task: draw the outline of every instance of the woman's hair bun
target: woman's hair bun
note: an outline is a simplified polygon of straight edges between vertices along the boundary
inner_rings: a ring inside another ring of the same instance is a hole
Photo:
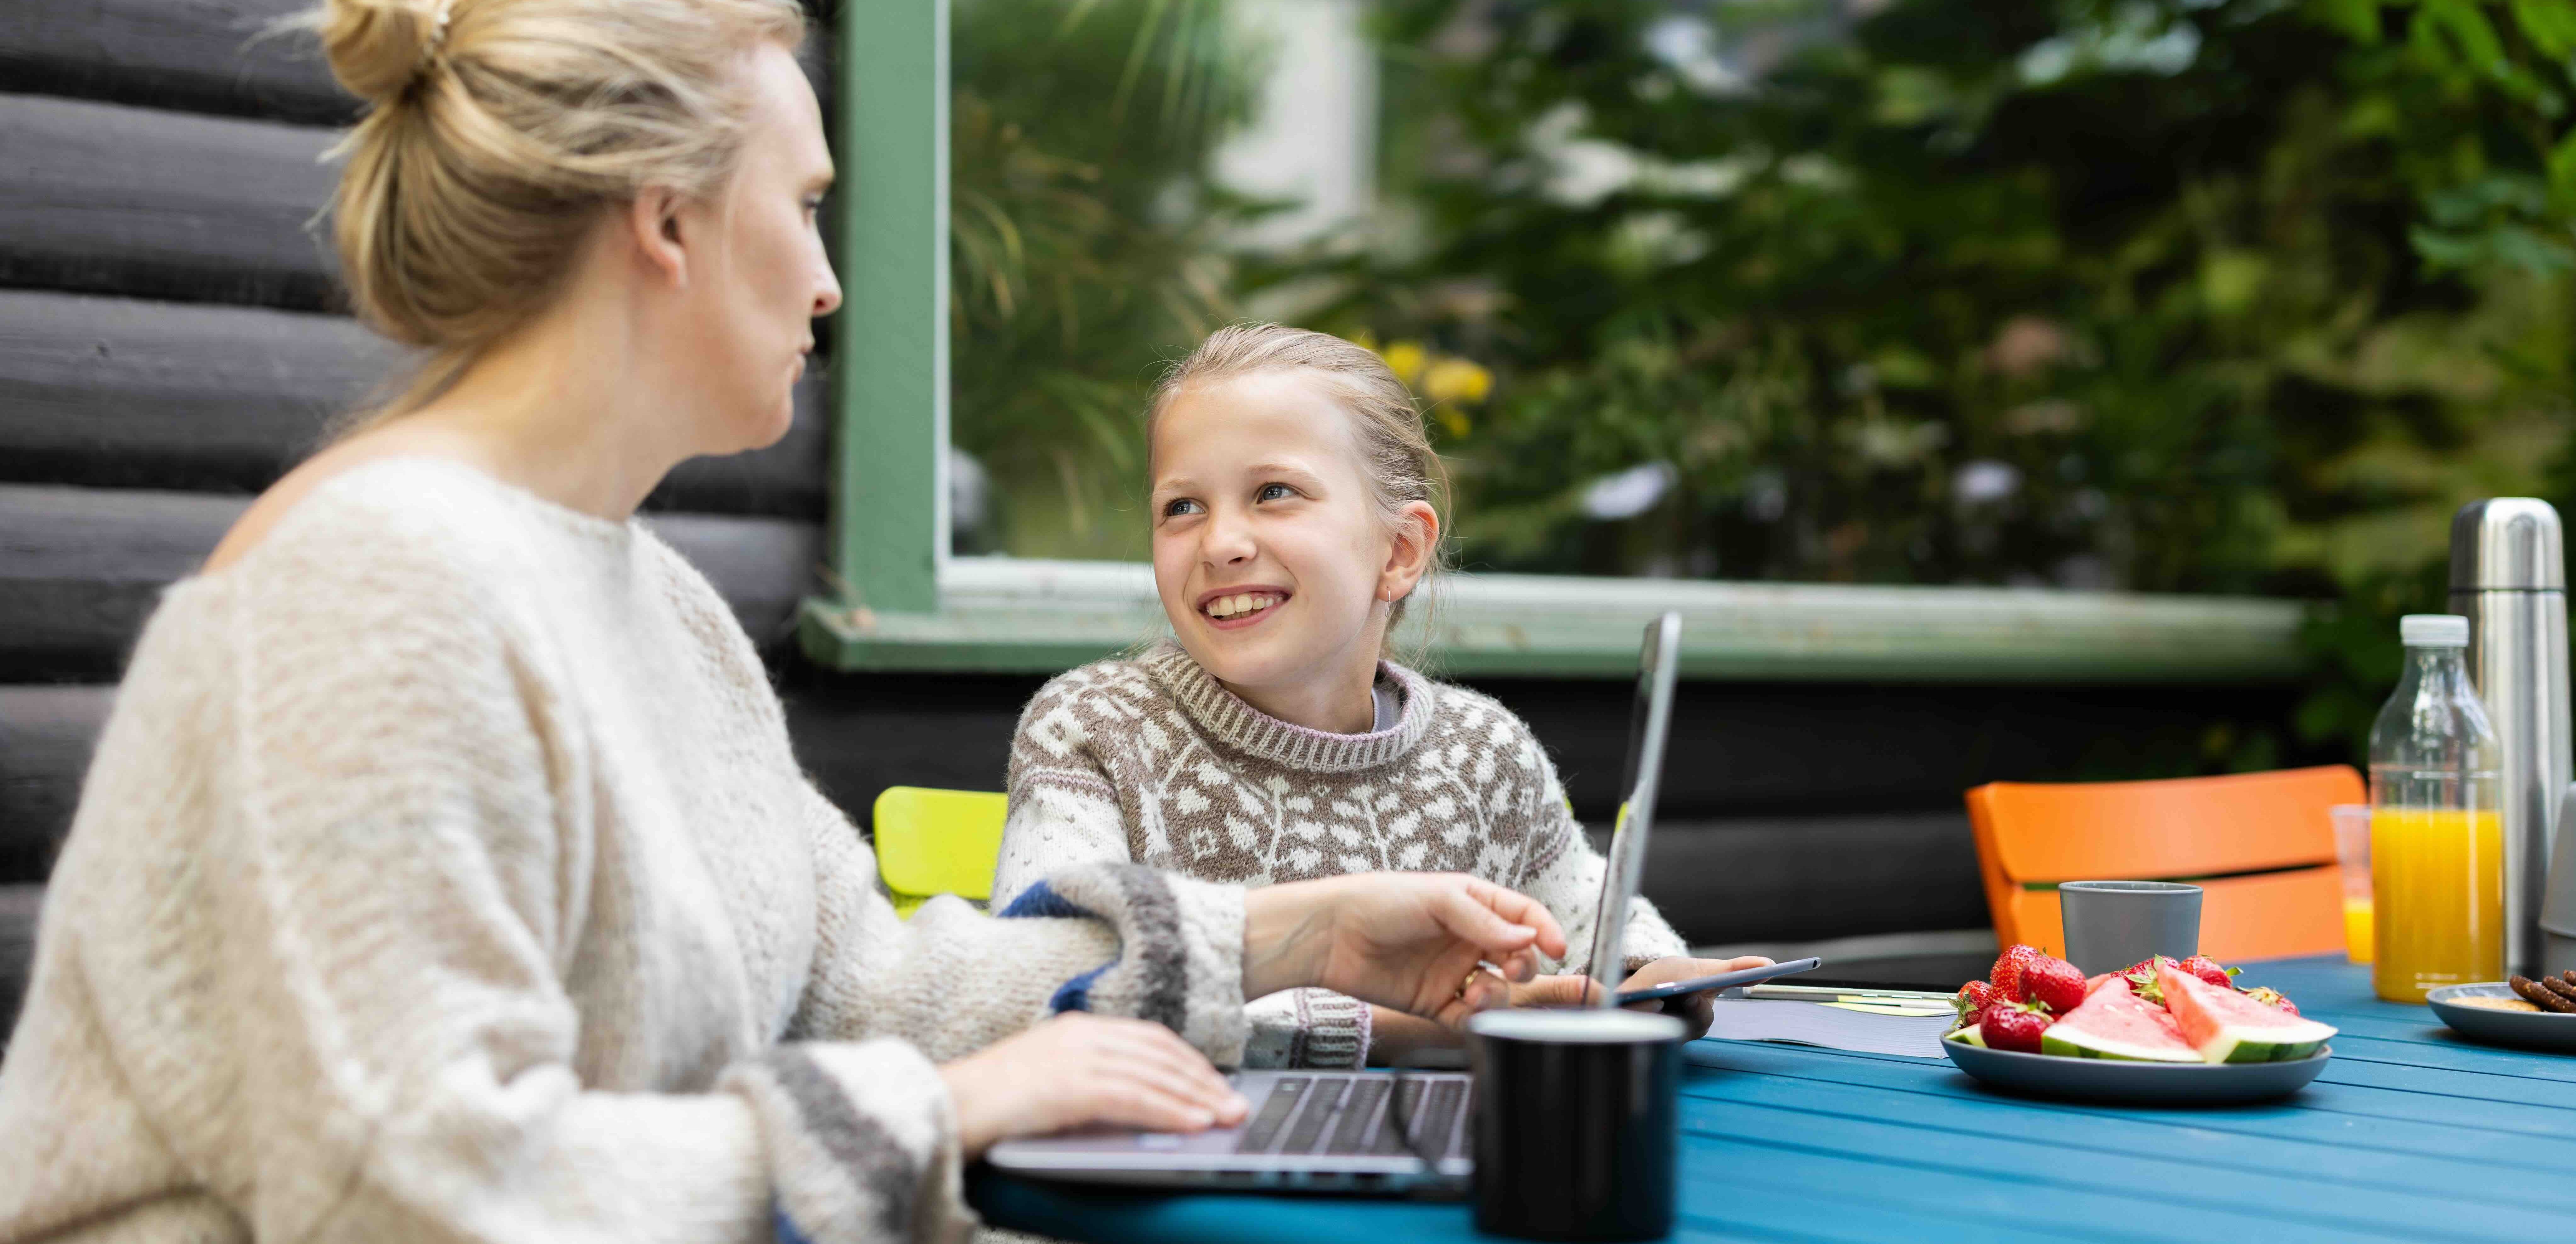
[[[384,105],[401,97],[427,68],[458,0],[324,0],[315,23],[333,75],[348,91],[373,104]]]

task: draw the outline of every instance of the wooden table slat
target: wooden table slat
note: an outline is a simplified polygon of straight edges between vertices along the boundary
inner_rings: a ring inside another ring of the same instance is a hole
[[[2576,1058],[2481,1046],[2448,1034],[2425,1008],[2380,1002],[2369,994],[2367,970],[2328,958],[2252,965],[2244,979],[2283,989],[2310,1015],[2341,1027],[2336,1057],[2316,1083],[2284,1102],[2227,1108],[2125,1107],[2033,1100],[1989,1090],[1942,1061],[1761,1043],[1694,1042],[1682,1088],[1678,1241],[1841,1240],[2166,1241],[2183,1234],[2279,1244],[2313,1240],[2480,1240],[2563,1236],[2563,1215],[2533,1205],[2576,1164]],[[1476,1240],[1467,1206],[1352,1198],[1150,1193],[1050,1184],[977,1171],[970,1196],[994,1224],[1076,1240],[1232,1244],[1322,1244],[1325,1240]]]
[[[2458,1227],[2465,1204],[2456,1191],[2395,1188],[2354,1179],[2319,1161],[2303,1171],[2259,1170],[2201,1155],[2120,1153],[2093,1147],[2080,1162],[2068,1162],[2068,1146],[2015,1134],[2009,1118],[1989,1117],[1997,1126],[1961,1134],[1932,1134],[1912,1120],[1897,1122],[1797,1113],[1730,1102],[1694,1102],[1683,1124],[1693,1135],[1740,1146],[1831,1154],[1881,1167],[1892,1174],[1887,1183],[1917,1182],[1951,1196],[1961,1186],[1993,1187],[2005,1203],[2038,1206],[2044,1198],[2063,1202],[2070,1196],[2134,1205],[2139,1221],[2155,1220],[2178,1230],[2237,1230],[2244,1215],[2275,1216],[2286,1176],[2306,1185],[2317,1207],[2308,1220],[2343,1232],[2393,1228],[2422,1239],[2445,1235]],[[2554,1212],[2505,1207],[2480,1222],[2478,1232],[2497,1227],[2547,1233],[2565,1221]]]
[[[2159,1117],[2126,1117],[2106,1112],[2038,1111],[2010,1099],[1959,1098],[1891,1105],[1885,1091],[1774,1076],[1734,1078],[1724,1098],[1700,1099],[1828,1117],[1856,1118],[1895,1123],[1920,1133],[1917,1144],[1969,1145],[1979,1138],[2008,1130],[2021,1140],[2049,1145],[2054,1152],[2125,1154],[2197,1162],[2320,1182],[2354,1181],[2398,1190],[2442,1194],[2454,1191],[2501,1191],[2531,1177],[2531,1170],[2445,1155],[2200,1126],[2197,1112],[2175,1112]],[[1687,1119],[1701,1101],[1685,1105]]]
[[[1908,1060],[1908,1065],[1856,1055],[1752,1046],[1748,1044],[1718,1051],[1728,1066],[1871,1088],[1990,1103],[2010,1110],[2167,1121],[2180,1126],[2349,1145],[2372,1145],[2402,1153],[2436,1152],[2559,1172],[2576,1167],[2576,1144],[2557,1139],[2371,1112],[2356,1113],[2326,1106],[2314,1084],[2291,1103],[2201,1110],[2109,1106],[2027,1100],[1987,1089],[1943,1064]],[[2404,1096],[2366,1089],[2346,1089],[2344,1101],[2359,1101],[2371,1096]]]

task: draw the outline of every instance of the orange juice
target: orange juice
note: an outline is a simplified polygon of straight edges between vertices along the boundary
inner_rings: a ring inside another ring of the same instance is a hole
[[[2502,979],[2504,950],[2501,821],[2493,810],[2471,811],[2380,806],[2372,816],[2372,849],[2375,898],[2373,981],[2378,996],[2393,1001],[2422,1003],[2428,990],[2445,985]]]
[[[2371,963],[2373,959],[2374,939],[2374,905],[2372,896],[2347,896],[2343,899],[2349,961],[2358,964]]]

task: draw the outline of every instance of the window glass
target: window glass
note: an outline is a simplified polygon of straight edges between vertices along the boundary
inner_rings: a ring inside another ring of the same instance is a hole
[[[2025,4],[1919,0],[955,0],[954,211],[958,550],[1066,557],[1142,557],[1140,407],[1156,371],[1218,322],[1274,317],[1371,342],[1416,389],[1459,482],[1454,531],[1470,567],[1593,574],[2214,591],[2356,592],[2439,560],[2446,513],[2470,495],[2550,490],[2567,457],[2571,243],[2554,194],[2576,202],[2576,163],[2548,155],[2563,123],[2406,28],[2401,7],[2378,34],[2270,0]],[[2560,91],[2567,66],[2509,39],[2515,71]]]

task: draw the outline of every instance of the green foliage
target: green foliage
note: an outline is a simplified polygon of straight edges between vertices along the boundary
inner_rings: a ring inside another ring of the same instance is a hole
[[[2472,496],[2531,491],[2569,424],[2567,204],[2553,181],[2571,4],[2315,7],[2231,0],[2030,4],[1900,0],[1855,23],[1822,0],[1713,5],[1582,0],[1519,6],[1390,0],[1380,33],[1395,95],[1385,181],[1405,194],[1410,242],[1299,256],[1268,276],[1338,279],[1305,313],[1318,326],[1427,340],[1495,371],[1494,402],[1444,444],[1463,480],[1459,530],[1469,562],[1513,569],[2285,593],[2318,598],[2320,674],[2294,741],[2245,737],[2204,747],[2200,764],[2247,763],[2291,743],[2338,752],[2384,691],[2396,612],[2440,607],[2422,568],[2441,559],[2449,513]],[[1644,462],[1669,463],[1676,484],[1654,511],[1624,522],[1587,522],[1578,502],[1588,480]]]
[[[1461,486],[1456,528],[1468,564],[1509,569],[1833,581],[2021,584],[2285,594],[2313,599],[2318,675],[2286,736],[2261,723],[2219,723],[2118,763],[2167,771],[2350,756],[2394,670],[2396,613],[2437,608],[2449,514],[2472,497],[2540,492],[2576,515],[2569,342],[2576,325],[2576,0],[1890,0],[1378,0],[1383,125],[1377,218],[1292,254],[1232,254],[1226,239],[1262,206],[1229,199],[1205,177],[1209,153],[1247,106],[1250,60],[1225,42],[1224,0],[960,0],[956,41],[957,438],[1006,484],[1004,545],[1021,554],[1137,555],[1144,525],[1122,506],[1142,468],[1137,415],[1155,367],[1242,307],[1483,367],[1491,394],[1434,411]],[[1588,518],[1584,490],[1600,477],[1654,463],[1670,487],[1632,518]]]
[[[958,0],[952,19],[952,440],[984,462],[1003,485],[992,543],[1029,556],[1140,556],[1145,532],[1127,506],[1143,471],[1138,409],[1158,368],[1230,316],[1228,268],[1214,238],[1249,208],[1217,190],[1204,176],[1209,152],[1246,113],[1253,64],[1225,35],[1222,0]]]

